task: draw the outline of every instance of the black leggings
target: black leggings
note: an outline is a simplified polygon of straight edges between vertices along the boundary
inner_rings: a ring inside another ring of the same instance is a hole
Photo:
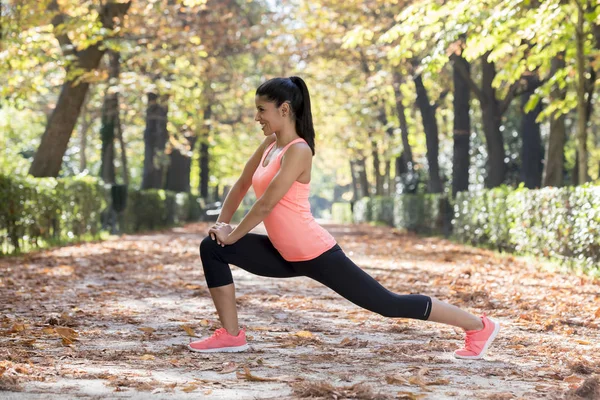
[[[200,253],[206,279],[209,289],[234,283],[228,263],[233,264],[251,273],[262,276],[277,278],[285,278],[301,276],[307,276],[325,285],[356,305],[387,317],[394,317],[427,320],[431,310],[431,297],[416,294],[399,295],[389,291],[351,261],[337,244],[316,258],[308,261],[292,262],[286,261],[274,247],[266,235],[262,235],[249,233],[232,245],[222,247],[208,236],[200,244]]]

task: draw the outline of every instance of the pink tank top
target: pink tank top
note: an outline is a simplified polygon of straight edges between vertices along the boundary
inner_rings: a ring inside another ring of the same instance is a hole
[[[295,181],[289,190],[275,206],[271,212],[263,221],[270,240],[274,246],[286,261],[304,261],[314,259],[335,245],[336,241],[328,232],[317,223],[312,215],[308,198],[310,185]],[[281,152],[264,167],[264,160],[276,143],[272,143],[263,154],[261,161],[252,178],[252,186],[258,199],[262,196],[270,183],[279,170],[281,163],[281,159],[285,152],[292,144],[304,141],[301,137],[294,140],[284,147]]]

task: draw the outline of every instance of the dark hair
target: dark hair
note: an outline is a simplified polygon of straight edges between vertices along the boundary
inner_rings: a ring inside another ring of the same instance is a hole
[[[274,78],[267,81],[260,85],[256,91],[256,96],[263,96],[270,102],[274,102],[278,108],[285,102],[289,102],[295,119],[295,125],[298,135],[304,139],[310,147],[314,156],[315,153],[315,135],[311,110],[310,96],[306,84],[300,77],[294,76],[288,78]]]

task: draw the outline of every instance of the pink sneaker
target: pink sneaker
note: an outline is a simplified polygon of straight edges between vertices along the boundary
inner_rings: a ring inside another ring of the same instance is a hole
[[[249,346],[246,341],[245,331],[241,328],[237,336],[230,335],[224,328],[220,328],[215,331],[213,335],[208,338],[199,341],[191,342],[188,346],[190,350],[197,352],[209,353],[210,352],[241,352],[247,350]]]
[[[465,331],[466,335],[464,348],[454,351],[454,357],[461,359],[479,359],[483,357],[490,345],[496,337],[500,328],[500,324],[488,318],[484,314],[481,318],[484,325],[484,328],[480,330]]]

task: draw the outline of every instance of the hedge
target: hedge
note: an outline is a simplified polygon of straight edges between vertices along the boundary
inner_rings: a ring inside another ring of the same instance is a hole
[[[354,222],[383,222],[396,227],[423,234],[449,235],[452,230],[454,238],[461,242],[524,254],[532,254],[566,261],[571,268],[580,267],[600,275],[600,186],[587,186],[530,190],[523,188],[515,189],[503,187],[475,192],[460,192],[453,203],[443,194],[402,195],[393,198],[387,197],[362,198],[354,204]],[[341,219],[342,202],[333,209],[334,218]],[[393,217],[390,222],[390,212]]]
[[[101,230],[100,212],[106,205],[103,188],[97,180],[91,177],[79,177],[61,180],[50,178],[18,178],[0,175],[0,240],[0,252],[18,251],[24,247],[37,247],[45,243],[74,240],[84,237],[97,238]]]
[[[354,207],[354,221],[357,223],[362,223],[372,221],[372,199],[369,197],[365,197],[355,202]]]
[[[537,190],[500,188],[474,193],[462,192],[458,194],[454,211],[454,234],[461,241],[473,244],[490,246],[495,248],[548,257],[576,263],[587,269],[594,269],[600,273],[600,187],[588,186],[581,187],[547,188]]]
[[[343,203],[340,202],[332,204],[332,220],[337,223],[344,224],[353,223],[353,217],[352,208],[350,203]]]
[[[100,238],[103,220],[107,220],[110,201],[110,185],[104,186],[99,179],[88,176],[56,179],[52,178],[12,177],[0,174],[0,254],[11,253],[61,243]],[[127,209],[119,217],[121,231],[129,233],[173,226],[192,220],[199,220],[203,211],[200,204],[194,196],[186,193],[177,193],[160,190],[128,190]]]
[[[446,196],[439,194],[408,194],[399,196],[394,199],[394,221],[393,226],[422,234],[444,235],[448,235],[450,231],[450,218],[451,214],[449,202]]]

